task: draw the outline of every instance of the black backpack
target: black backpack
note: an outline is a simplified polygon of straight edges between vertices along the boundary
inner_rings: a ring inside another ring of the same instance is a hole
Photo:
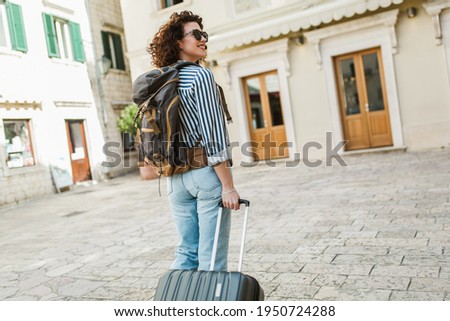
[[[182,61],[169,66],[155,69],[141,75],[133,82],[133,100],[139,107],[134,119],[138,129],[137,136],[139,155],[139,159],[154,169],[159,175],[170,176],[187,171],[192,168],[199,168],[207,165],[205,149],[200,147],[189,148],[181,141],[179,111],[181,104],[177,88],[179,70],[184,67],[198,64]],[[218,86],[222,105],[228,121],[232,122],[228,111],[222,88]],[[140,122],[136,122],[139,117]]]

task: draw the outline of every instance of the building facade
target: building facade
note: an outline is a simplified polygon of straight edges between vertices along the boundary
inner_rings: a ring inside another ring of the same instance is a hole
[[[233,155],[235,160],[252,161],[261,159],[286,157],[290,160],[307,157],[324,158],[328,152],[340,142],[347,143],[337,151],[341,154],[396,149],[414,150],[431,148],[450,147],[450,0],[345,0],[335,1],[313,0],[298,1],[290,0],[231,0],[213,1],[201,0],[165,1],[121,0],[128,46],[132,79],[151,68],[150,59],[144,49],[159,27],[175,11],[190,10],[204,17],[204,28],[209,34],[207,66],[213,70],[217,82],[223,85],[234,120],[230,130],[234,142]],[[247,148],[246,142],[252,142],[253,149]]]
[[[120,0],[86,0],[87,9],[91,28],[93,49],[95,53],[95,65],[89,73],[93,90],[99,118],[102,122],[103,126],[104,139],[107,145],[106,156],[113,155],[105,159],[109,166],[102,166],[102,171],[110,178],[132,171],[137,171],[138,155],[130,143],[130,137],[126,136],[119,132],[117,126],[117,119],[125,107],[132,103],[131,96],[131,82],[130,69],[127,57],[127,48],[124,33]]]
[[[118,43],[116,33],[123,39],[120,8],[117,1],[107,1],[110,6],[99,7],[86,1],[42,0],[36,1],[14,0],[2,0],[0,6],[0,206],[14,204],[27,199],[49,194],[78,182],[97,181],[108,177],[113,170],[102,165],[106,158],[102,147],[110,140],[121,141],[115,124],[114,107],[121,108],[130,100],[130,79],[126,59],[113,65],[107,75],[101,74],[99,60],[103,55],[102,30],[113,38],[113,44]],[[101,11],[107,7],[106,19],[100,20]],[[102,24],[90,24],[90,18],[99,19]]]

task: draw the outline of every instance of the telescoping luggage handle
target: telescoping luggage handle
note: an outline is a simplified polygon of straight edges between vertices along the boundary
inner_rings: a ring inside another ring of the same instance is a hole
[[[239,263],[238,268],[238,272],[242,272],[242,267],[244,252],[244,246],[245,242],[247,225],[248,217],[248,212],[250,204],[249,200],[239,199],[239,204],[245,204],[246,208],[245,209],[244,221],[242,235]],[[219,234],[221,223],[223,208],[223,204],[221,200],[219,203],[219,214],[218,214],[216,227],[214,240],[211,259],[210,267],[210,271],[214,271],[215,261],[217,250],[218,244]]]

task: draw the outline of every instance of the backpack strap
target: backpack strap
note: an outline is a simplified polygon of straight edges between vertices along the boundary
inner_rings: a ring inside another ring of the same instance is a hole
[[[200,66],[199,64],[192,62],[188,61],[178,60],[177,62],[171,65],[172,66],[176,68],[176,69],[180,69],[187,66],[192,65],[196,66]]]
[[[161,131],[159,127],[156,122],[156,109],[154,108],[152,108],[152,113],[149,112],[148,109],[144,111],[144,114],[147,119],[148,122],[151,126],[156,135],[160,134]]]
[[[229,112],[227,104],[223,90],[221,86],[217,84],[216,85],[219,91],[220,96],[220,100],[221,100],[224,111],[226,115],[227,121],[228,124],[232,123],[232,118]]]

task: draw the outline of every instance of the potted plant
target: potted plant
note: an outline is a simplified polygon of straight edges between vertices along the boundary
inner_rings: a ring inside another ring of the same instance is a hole
[[[123,142],[125,151],[128,151],[132,149],[134,144],[134,138],[136,135],[137,130],[134,123],[134,117],[138,109],[137,105],[133,103],[125,107],[121,112],[120,116],[117,120],[117,126],[122,135]]]
[[[125,107],[122,111],[119,118],[117,120],[117,126],[122,135],[124,146],[124,150],[127,151],[132,150],[135,145],[134,139],[137,133],[137,129],[135,125],[134,118],[138,110],[138,106],[134,103]],[[141,178],[146,179],[152,179],[157,177],[156,172],[150,167],[146,166],[141,158],[142,152],[138,149],[142,146],[137,146],[139,153],[139,160],[138,164]]]

